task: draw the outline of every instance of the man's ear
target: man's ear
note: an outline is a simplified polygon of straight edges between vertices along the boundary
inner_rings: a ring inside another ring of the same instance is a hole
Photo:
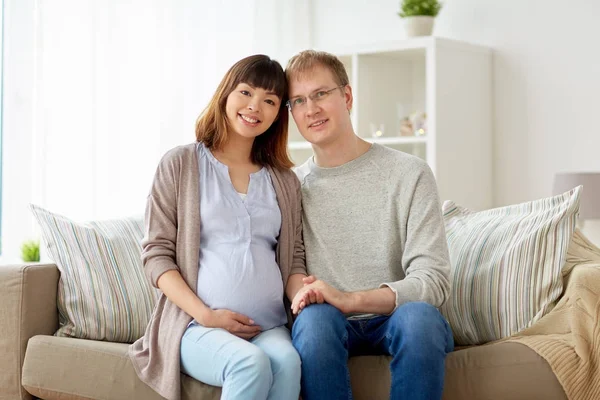
[[[350,112],[353,106],[353,98],[352,89],[350,85],[349,84],[344,87],[344,94],[346,102],[348,112]]]

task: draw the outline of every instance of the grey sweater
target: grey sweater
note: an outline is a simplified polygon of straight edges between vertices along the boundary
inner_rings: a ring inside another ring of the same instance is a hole
[[[373,143],[367,152],[358,158],[336,168],[319,168],[311,158],[295,171],[301,182],[302,192],[304,235],[307,269],[309,273],[343,291],[361,291],[387,286],[396,293],[396,307],[410,301],[423,301],[438,307],[447,299],[449,288],[449,256],[436,183],[429,166],[422,160],[414,156]]]
[[[147,202],[145,217],[146,231],[142,246],[142,260],[146,276],[155,287],[160,276],[170,270],[177,270],[192,290],[196,293],[200,244],[200,231],[199,174],[196,148],[194,143],[175,148],[165,155],[158,166]],[[181,398],[180,381],[180,342],[186,328],[192,318],[168,299],[165,295],[161,294],[154,309],[152,317],[144,336],[129,347],[129,356],[139,378],[159,394],[169,400],[177,400]],[[300,188],[298,180],[290,170],[279,170],[267,167],[272,180],[281,214],[281,228],[276,249],[276,260],[280,268],[284,287],[290,274],[306,274],[302,238]]]

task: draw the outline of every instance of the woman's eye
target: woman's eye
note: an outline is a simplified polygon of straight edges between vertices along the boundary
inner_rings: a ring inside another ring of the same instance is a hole
[[[246,96],[250,96],[250,92],[246,90],[241,90],[240,93]]]
[[[275,105],[275,102],[273,100],[267,99],[266,102],[271,105]]]

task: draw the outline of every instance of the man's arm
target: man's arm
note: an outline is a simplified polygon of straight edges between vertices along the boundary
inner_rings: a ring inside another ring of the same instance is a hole
[[[371,290],[354,292],[349,293],[348,309],[344,313],[363,313],[387,315],[393,312],[395,308],[396,296],[394,292],[388,287]]]
[[[407,302],[418,301],[425,302],[439,308],[447,299],[450,288],[449,280],[450,268],[450,262],[444,225],[436,181],[428,165],[424,163],[421,170],[412,183],[412,190],[409,196],[403,197],[400,202],[399,207],[408,208],[407,218],[400,225],[405,227],[406,236],[402,258],[402,266],[406,277],[398,281],[381,283],[380,288],[387,287],[395,293],[395,308]]]
[[[345,314],[356,313],[389,314],[395,309],[396,294],[389,288],[382,288],[365,291],[349,292],[340,291],[332,287],[325,282],[320,280],[316,280],[315,276],[310,276],[303,279],[304,283],[304,287],[298,292],[292,303],[292,312],[295,314],[299,313],[304,307],[312,303],[321,303],[324,301],[332,305]]]

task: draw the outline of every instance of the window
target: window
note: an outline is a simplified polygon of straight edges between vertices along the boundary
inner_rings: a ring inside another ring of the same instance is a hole
[[[4,1],[0,0],[0,256],[2,253],[2,138],[3,116],[3,74],[4,36]]]

